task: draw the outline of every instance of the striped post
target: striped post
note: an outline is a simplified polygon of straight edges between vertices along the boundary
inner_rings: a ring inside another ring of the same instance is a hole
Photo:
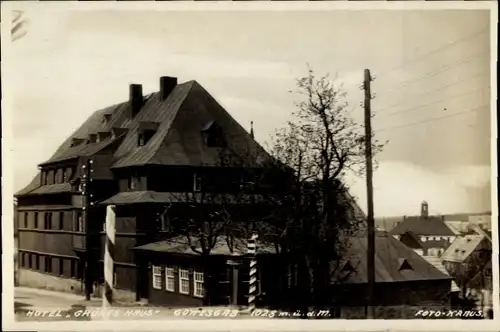
[[[115,205],[107,205],[106,222],[106,238],[104,258],[104,293],[102,297],[103,299],[103,308],[111,307],[113,302],[114,268],[114,257],[115,235]]]
[[[248,241],[247,252],[250,257],[249,272],[249,287],[248,306],[250,310],[255,309],[257,290],[257,261],[256,257],[257,251],[257,246],[256,242],[258,235],[254,233]]]

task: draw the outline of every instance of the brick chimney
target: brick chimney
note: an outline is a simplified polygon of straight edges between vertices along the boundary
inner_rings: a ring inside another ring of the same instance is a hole
[[[136,116],[138,114],[144,103],[144,99],[143,94],[142,85],[138,84],[131,84],[129,88],[129,99],[131,110],[131,116],[132,118]]]
[[[165,100],[177,85],[177,77],[172,77],[164,76],[160,78],[160,93],[162,100]]]
[[[428,205],[429,204],[425,201],[424,200],[421,204],[421,217],[426,218],[429,216]]]

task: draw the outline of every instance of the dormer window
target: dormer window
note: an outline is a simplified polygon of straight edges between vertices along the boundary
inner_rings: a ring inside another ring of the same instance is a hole
[[[408,270],[413,270],[412,266],[410,264],[407,260],[408,259],[399,259],[399,271]]]
[[[154,135],[156,132],[152,130],[142,130],[144,131],[140,131],[138,135],[138,146],[145,146]]]
[[[226,141],[224,137],[222,129],[214,121],[210,121],[202,130],[202,134],[205,140],[206,145],[209,147],[225,147],[226,145]]]
[[[154,136],[158,129],[159,125],[160,124],[156,122],[152,122],[142,121],[144,122],[140,122],[138,130],[138,140],[137,145],[140,146],[145,146],[153,136]]]

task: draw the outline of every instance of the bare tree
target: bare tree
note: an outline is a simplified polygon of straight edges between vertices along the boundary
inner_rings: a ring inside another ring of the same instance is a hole
[[[348,243],[348,237],[362,226],[356,206],[348,192],[344,179],[348,170],[361,174],[364,170],[364,147],[365,137],[361,126],[354,121],[344,100],[345,94],[326,76],[317,78],[310,69],[308,75],[297,81],[298,93],[301,99],[297,104],[297,110],[294,114],[294,120],[290,121],[286,127],[277,132],[269,150],[277,161],[277,166],[293,172],[288,190],[279,195],[273,195],[274,204],[277,208],[271,218],[279,221],[266,225],[267,232],[275,237],[274,241],[304,273],[297,273],[303,293],[310,293],[309,305],[318,309],[327,306],[331,299],[331,284],[335,274],[333,266],[341,261]],[[384,145],[372,138],[374,154],[380,152]]]

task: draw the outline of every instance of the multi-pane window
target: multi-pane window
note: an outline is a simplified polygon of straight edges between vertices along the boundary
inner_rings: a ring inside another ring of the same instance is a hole
[[[189,271],[186,269],[179,269],[179,292],[183,294],[189,294],[190,287],[189,286]]]
[[[152,281],[154,290],[155,289],[161,289],[161,267],[159,266],[154,266],[153,264],[152,269],[152,276],[153,280]]]
[[[165,270],[166,291],[175,291],[175,281],[174,268],[170,267],[166,267]]]
[[[35,212],[34,215],[34,228],[37,229],[38,227],[38,212]]]
[[[194,296],[199,297],[203,297],[204,295],[204,276],[203,272],[199,271],[195,271],[194,274]]]

